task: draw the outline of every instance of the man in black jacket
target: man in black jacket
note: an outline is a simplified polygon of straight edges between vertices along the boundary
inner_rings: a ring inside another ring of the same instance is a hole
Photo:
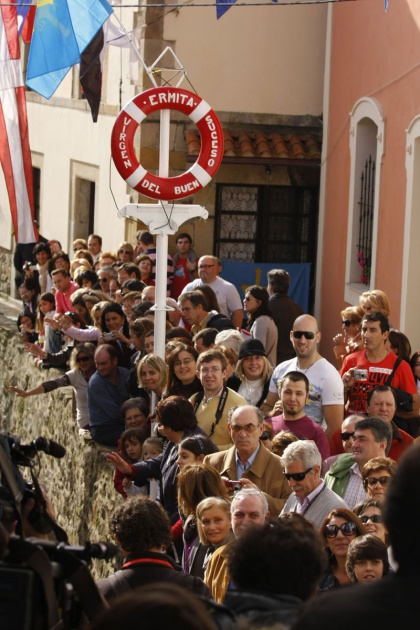
[[[121,569],[107,578],[99,580],[97,584],[98,589],[106,599],[111,599],[139,587],[153,583],[169,582],[174,583],[198,595],[210,598],[210,593],[203,581],[199,578],[184,574],[182,570],[165,552],[171,544],[171,529],[168,517],[159,504],[144,496],[138,495],[127,500],[121,505],[115,509],[110,519],[110,530],[116,541],[124,553],[125,559]]]

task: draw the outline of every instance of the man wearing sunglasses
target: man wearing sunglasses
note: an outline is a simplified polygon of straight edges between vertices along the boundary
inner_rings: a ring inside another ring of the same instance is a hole
[[[317,347],[321,339],[321,334],[318,329],[317,319],[306,313],[295,320],[290,336],[296,354],[295,358],[284,362],[278,365],[273,372],[267,397],[261,407],[266,416],[278,416],[282,411],[282,406],[279,400],[279,385],[282,379],[288,372],[297,371],[304,373],[309,381],[310,385],[308,400],[305,405],[305,414],[325,430],[329,440],[340,427],[344,414],[344,399],[343,384],[336,368],[318,353]]]
[[[98,275],[100,287],[101,291],[109,295],[110,291],[110,284],[112,280],[118,280],[118,275],[116,269],[113,267],[104,267],[98,271]]]
[[[325,475],[325,483],[344,500],[351,510],[358,503],[366,500],[367,495],[363,485],[362,469],[369,460],[376,457],[386,457],[390,449],[392,440],[392,429],[387,422],[379,418],[373,417],[359,421],[355,426],[354,441],[351,453],[341,455]]]
[[[324,520],[334,508],[348,508],[344,500],[329,488],[325,484],[320,475],[322,460],[320,453],[315,443],[311,440],[301,440],[287,446],[281,458],[285,476],[288,480],[292,493],[289,497],[281,513],[286,514],[290,512],[297,512],[303,515],[307,520],[311,521],[316,528],[320,528]]]
[[[234,445],[228,450],[206,456],[204,462],[216,468],[225,479],[238,481],[242,488],[255,488],[261,490],[265,495],[268,502],[270,514],[275,518],[279,515],[291,491],[282,470],[280,458],[269,451],[264,447],[260,440],[264,428],[263,425],[264,417],[259,408],[249,405],[231,407],[228,417],[228,430]]]
[[[376,581],[369,585],[363,584],[350,587],[334,589],[330,593],[314,598],[306,608],[295,626],[294,630],[334,629],[351,630],[374,627],[383,630],[393,630],[398,627],[407,630],[418,630],[419,624],[418,605],[418,595],[420,587],[419,567],[420,563],[420,539],[418,533],[418,526],[420,519],[420,502],[418,498],[420,491],[420,445],[415,444],[407,452],[401,460],[389,488],[383,514],[384,524],[389,534],[393,556],[399,568],[395,574]]]

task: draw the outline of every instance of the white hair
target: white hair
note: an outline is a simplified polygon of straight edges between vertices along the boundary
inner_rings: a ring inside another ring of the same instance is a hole
[[[239,352],[239,349],[244,340],[242,335],[239,331],[232,329],[227,330],[220,331],[216,336],[215,341],[215,345],[221,345],[230,348],[235,351],[238,356]]]
[[[233,515],[234,510],[234,506],[236,501],[247,497],[254,497],[252,496],[258,497],[261,501],[263,509],[263,516],[265,517],[268,512],[269,508],[268,502],[265,496],[261,491],[254,488],[244,488],[236,492],[232,500],[230,510]]]
[[[304,469],[311,468],[315,466],[322,466],[322,458],[318,448],[313,440],[299,440],[288,445],[281,456],[281,462],[284,469],[291,463],[297,461],[301,461],[303,465]]]

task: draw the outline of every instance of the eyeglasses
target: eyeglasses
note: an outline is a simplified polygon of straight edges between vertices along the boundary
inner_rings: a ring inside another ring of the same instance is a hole
[[[198,266],[198,269],[204,269],[211,268],[215,266],[215,264],[210,264],[212,265],[202,265]]]
[[[351,320],[347,319],[343,320],[342,319],[342,324],[347,327],[349,327],[353,322]]]
[[[257,299],[252,296],[245,296],[244,300],[247,301],[255,300]]]
[[[123,254],[131,254],[131,251],[129,250],[120,249],[118,253]]]
[[[88,362],[92,360],[92,357],[82,356],[78,356],[76,359],[76,363],[84,363]]]
[[[386,486],[392,478],[388,476],[383,476],[379,478],[372,477],[368,477],[365,481],[365,483],[371,487],[375,487],[378,483],[382,486]]]
[[[355,432],[344,432],[340,434],[341,440],[347,442],[350,438],[354,438]]]
[[[174,365],[175,367],[186,366],[192,363],[193,359],[186,359],[182,360],[178,360],[174,362]]]
[[[215,367],[211,368],[200,368],[200,372],[202,375],[215,374],[222,371],[223,370],[219,367]]]
[[[101,283],[106,283],[110,280],[107,278],[100,278],[99,281]]]
[[[298,482],[303,480],[308,473],[313,469],[313,467],[309,467],[306,471],[297,473],[288,473],[284,472],[284,475],[288,481],[291,479]]]
[[[360,516],[360,519],[363,524],[365,524],[369,521],[370,521],[377,524],[380,523],[382,523],[382,516],[378,514],[377,514],[369,516],[365,515]]]
[[[315,335],[315,333],[310,331],[293,331],[293,337],[296,339],[300,339],[304,336],[307,340],[311,340],[314,339]]]
[[[339,526],[332,524],[326,525],[324,532],[325,537],[329,538],[333,538],[337,537],[339,531],[341,531],[344,536],[351,536],[357,533],[357,528],[355,523],[351,522],[345,522]]]
[[[248,434],[254,433],[258,426],[251,423],[250,424],[244,425],[234,425],[230,424],[230,427],[233,433],[238,434],[242,431],[244,431]]]

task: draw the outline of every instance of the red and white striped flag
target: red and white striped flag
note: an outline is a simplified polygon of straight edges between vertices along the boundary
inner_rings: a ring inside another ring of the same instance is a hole
[[[16,7],[3,5],[3,0],[0,0],[0,160],[4,173],[9,199],[16,242],[29,243],[38,241],[38,232],[34,225],[32,169],[29,142],[25,91],[20,62],[20,54],[18,41]]]

